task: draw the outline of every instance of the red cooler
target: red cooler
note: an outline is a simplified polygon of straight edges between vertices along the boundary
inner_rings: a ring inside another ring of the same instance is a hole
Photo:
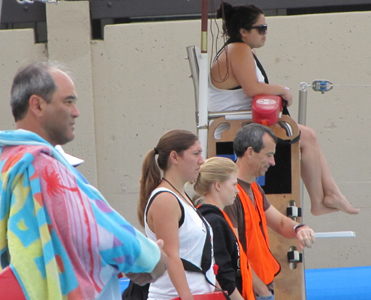
[[[282,99],[280,96],[272,95],[258,95],[253,98],[252,107],[252,117],[254,122],[262,124],[267,126],[275,124],[280,116],[280,114],[282,111]]]

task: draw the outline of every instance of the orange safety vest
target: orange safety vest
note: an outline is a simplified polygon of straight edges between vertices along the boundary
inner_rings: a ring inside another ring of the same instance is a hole
[[[256,274],[266,285],[270,284],[274,279],[275,276],[279,273],[281,268],[279,263],[270,251],[267,224],[263,204],[263,197],[257,185],[254,181],[251,185],[255,200],[255,207],[247,194],[239,184],[238,185],[239,192],[238,196],[241,202],[244,212],[244,213],[246,244],[246,253],[248,261]]]
[[[246,254],[235,232],[231,221],[227,214],[222,210],[223,215],[233,232],[236,238],[238,245],[239,249],[240,263],[240,268],[242,280],[242,297],[246,300],[251,300],[255,299],[255,294],[253,288],[252,274]]]

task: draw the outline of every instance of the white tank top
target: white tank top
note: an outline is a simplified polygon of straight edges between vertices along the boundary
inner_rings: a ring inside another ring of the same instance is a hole
[[[187,260],[200,268],[202,254],[206,236],[206,231],[205,226],[196,211],[173,192],[166,188],[157,188],[152,193],[150,198],[160,191],[164,191],[172,193],[178,200],[184,209],[184,221],[178,230],[179,236],[179,257]],[[170,279],[167,270],[163,275],[150,285],[149,291],[148,300],[172,299],[178,297],[178,295]],[[185,271],[188,284],[192,294],[199,294],[208,293],[214,291],[214,287],[207,282],[204,275],[200,273]],[[157,241],[156,235],[148,226],[145,212],[144,219],[146,236],[154,241]],[[215,276],[212,267],[206,273],[207,278],[215,285]],[[210,233],[212,239],[212,229],[208,225]],[[214,262],[214,258],[212,258],[212,265]],[[147,212],[147,206],[145,210]]]
[[[242,88],[234,90],[225,90],[216,88],[212,83],[209,75],[208,96],[208,110],[211,112],[242,110],[251,110],[252,98],[247,96],[244,92]],[[254,60],[258,82],[264,82],[264,77],[261,72],[257,65],[255,60]]]
[[[208,111],[212,112],[227,111],[238,111],[251,110],[252,102],[252,98],[246,95],[242,88],[237,89],[233,90],[225,90],[216,88],[212,83],[209,75],[208,94]],[[229,125],[224,123],[219,125],[216,129],[213,136],[217,139],[221,139],[221,133],[225,130],[229,129]],[[254,60],[258,82],[264,82],[264,77],[261,72],[257,65],[255,60]]]

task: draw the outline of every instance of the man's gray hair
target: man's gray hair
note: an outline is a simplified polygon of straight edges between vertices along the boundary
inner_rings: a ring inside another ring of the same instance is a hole
[[[11,91],[11,98],[10,103],[13,115],[16,122],[24,118],[29,106],[29,100],[32,95],[36,95],[43,98],[49,104],[53,95],[57,88],[53,78],[50,73],[51,69],[61,69],[61,64],[54,62],[34,62],[18,70],[18,71],[13,80]]]
[[[260,124],[254,123],[250,123],[240,129],[237,133],[233,142],[234,151],[238,157],[242,157],[248,148],[252,147],[255,152],[258,153],[264,148],[263,135],[266,133],[270,135],[277,144],[277,138],[271,129],[267,127]]]

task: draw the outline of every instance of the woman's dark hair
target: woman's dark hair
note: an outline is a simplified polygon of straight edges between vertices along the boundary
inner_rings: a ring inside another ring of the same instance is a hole
[[[229,37],[228,43],[241,41],[240,30],[242,28],[248,30],[250,30],[253,25],[257,20],[260,15],[263,14],[263,11],[257,7],[253,5],[241,5],[233,6],[230,4],[223,1],[217,11],[216,18],[223,18],[223,34]]]
[[[189,149],[198,139],[196,135],[191,132],[184,130],[171,130],[164,134],[160,139],[156,147],[147,153],[144,159],[142,167],[142,176],[140,182],[140,195],[138,207],[138,218],[142,226],[144,226],[144,211],[151,193],[161,181],[161,170],[166,171],[168,167],[168,160],[171,152],[175,151],[178,155],[182,155],[183,151]],[[158,153],[157,164],[155,158]]]

